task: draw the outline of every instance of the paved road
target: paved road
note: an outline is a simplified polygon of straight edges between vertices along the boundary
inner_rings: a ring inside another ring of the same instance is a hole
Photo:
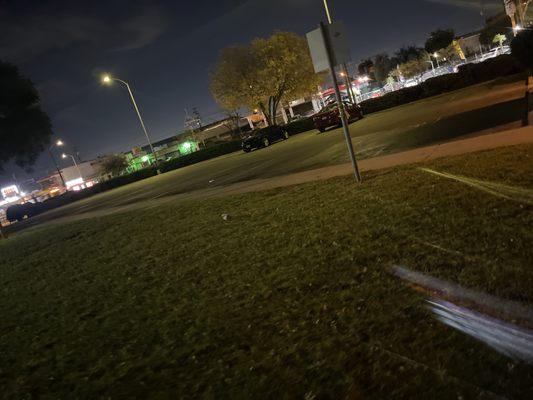
[[[15,230],[60,217],[129,205],[140,202],[203,189],[208,189],[261,178],[269,178],[348,162],[344,138],[339,128],[322,134],[315,131],[293,136],[289,140],[274,144],[268,148],[248,153],[238,152],[167,173],[85,199],[13,226]],[[489,84],[481,85],[371,115],[351,125],[351,131],[358,158],[363,159],[402,151],[452,139],[475,132],[515,121],[520,118],[520,99],[523,94],[523,86],[520,81],[496,86]]]

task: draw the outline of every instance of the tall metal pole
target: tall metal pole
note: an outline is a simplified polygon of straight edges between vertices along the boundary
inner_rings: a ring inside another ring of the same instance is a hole
[[[344,76],[345,84],[348,96],[350,100],[353,104],[356,104],[356,101],[355,96],[352,89],[351,80],[346,63],[345,62],[342,66]]]
[[[65,188],[66,186],[66,184],[63,176],[59,167],[51,150],[51,148],[48,149],[48,150],[50,157],[52,160],[57,172],[58,172],[59,175],[62,183]]]
[[[356,101],[355,96],[352,90],[351,83],[349,77],[348,69],[346,63],[342,64],[341,69],[344,75],[344,80],[348,97],[353,104],[356,104]],[[328,0],[323,0],[324,8],[326,13],[327,19],[329,24],[332,24],[333,20],[332,21],[331,13],[329,7]]]
[[[340,117],[342,122],[343,130],[349,153],[355,177],[357,182],[361,183],[362,180],[357,161],[355,155],[346,117],[346,113],[338,85],[338,80],[335,71],[335,67],[333,63],[334,56],[330,39],[329,29],[322,21],[320,24],[320,28],[325,46],[328,60],[328,63],[333,82],[336,98],[338,104]]]
[[[325,10],[329,25],[330,24],[332,23],[332,21],[331,15],[329,9],[328,0],[323,0]]]
[[[113,77],[112,79],[121,83],[125,85],[127,89],[138,117],[142,128],[147,140],[152,153],[153,155],[154,153],[154,157],[156,168],[158,165],[157,155],[156,153],[153,146],[147,130],[138,107],[131,89],[129,84],[127,82],[120,79],[116,78]]]
[[[80,168],[79,167],[79,166],[76,161],[74,156],[69,154],[66,155],[69,156],[72,160],[74,164],[77,169],[81,179],[83,179],[83,176]]]

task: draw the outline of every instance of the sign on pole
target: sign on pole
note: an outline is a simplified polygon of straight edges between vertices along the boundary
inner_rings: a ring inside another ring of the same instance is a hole
[[[351,61],[351,57],[348,42],[346,38],[345,26],[340,21],[327,25],[327,29],[329,32],[329,41],[332,48],[332,61],[334,66],[336,67]],[[316,73],[323,72],[329,70],[328,54],[321,29],[319,28],[307,34],[307,39],[314,67]]]
[[[337,76],[335,71],[335,67],[349,61],[350,56],[346,39],[341,24],[337,23],[326,25],[321,23],[319,29],[311,32],[307,36],[315,70],[317,73],[329,70],[331,75],[340,117],[342,122],[343,130],[356,181],[361,183],[361,177],[352,142],[344,105],[340,92]]]

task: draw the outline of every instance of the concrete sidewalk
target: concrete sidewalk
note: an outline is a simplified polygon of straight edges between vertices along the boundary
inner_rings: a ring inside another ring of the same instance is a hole
[[[506,131],[461,139],[402,152],[363,160],[358,163],[361,171],[378,170],[403,165],[423,162],[440,158],[503,147],[529,143],[533,143],[533,126],[529,126]],[[235,193],[241,193],[264,190],[287,186],[352,174],[352,167],[350,163],[338,165],[267,179],[259,179],[230,185],[223,188],[224,194]]]

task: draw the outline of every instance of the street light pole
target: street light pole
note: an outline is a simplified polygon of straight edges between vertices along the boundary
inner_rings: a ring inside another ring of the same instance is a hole
[[[437,68],[440,68],[438,56],[439,55],[435,52],[433,55],[437,63]]]
[[[330,23],[331,25],[332,21],[331,15],[329,9],[328,0],[323,0],[325,10],[327,17],[329,25]]]
[[[66,187],[66,184],[64,178],[58,165],[52,152],[52,148],[55,146],[60,146],[64,143],[59,140],[57,142],[53,144],[48,148],[48,152],[50,157],[52,160],[57,172],[58,172],[59,176],[64,187]]]
[[[83,176],[80,168],[73,155],[67,154],[64,153],[62,156],[63,158],[70,157],[72,160],[79,174],[81,179],[83,180]]]
[[[134,108],[137,114],[141,126],[147,140],[152,153],[154,157],[156,167],[158,167],[157,155],[154,149],[153,145],[142,117],[129,83],[123,80],[107,75],[103,79],[103,83],[108,83],[112,80],[123,84],[127,89],[131,99]]]

